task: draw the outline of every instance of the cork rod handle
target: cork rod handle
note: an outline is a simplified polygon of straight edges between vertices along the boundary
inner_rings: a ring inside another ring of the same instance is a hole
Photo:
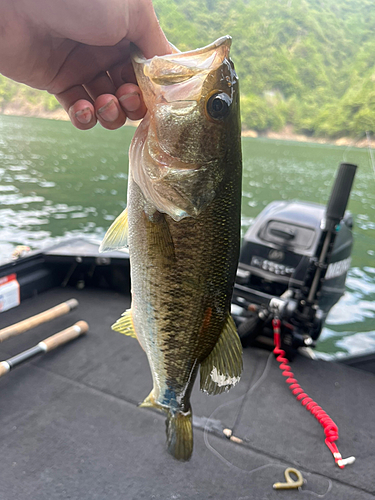
[[[7,364],[3,362],[0,362],[0,377],[1,377],[9,372],[9,364],[7,367]]]
[[[9,326],[5,328],[0,330],[0,343],[14,336],[18,335],[27,331],[39,325],[52,320],[56,318],[66,314],[78,306],[78,301],[75,299],[71,299],[67,301],[60,304],[41,313]]]
[[[79,321],[74,325],[66,329],[51,336],[39,343],[39,347],[40,345],[46,353],[74,339],[87,332],[89,328],[88,324],[84,321]]]

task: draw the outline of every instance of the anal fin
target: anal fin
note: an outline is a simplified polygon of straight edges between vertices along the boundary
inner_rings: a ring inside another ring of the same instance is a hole
[[[228,390],[239,382],[243,366],[242,359],[242,346],[232,317],[228,314],[222,331],[216,344],[211,352],[201,364],[200,369],[200,386],[201,390],[209,394],[219,394]]]
[[[166,408],[161,405],[155,400],[154,391],[152,390],[142,403],[141,402],[138,406],[142,408],[153,408],[162,411],[167,411]]]

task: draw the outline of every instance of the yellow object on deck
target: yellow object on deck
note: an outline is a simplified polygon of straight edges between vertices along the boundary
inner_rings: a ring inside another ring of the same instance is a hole
[[[294,468],[287,468],[284,473],[286,481],[286,482],[282,483],[282,482],[275,483],[273,486],[274,489],[296,489],[302,486],[304,482],[303,476],[302,476],[301,472]],[[294,474],[297,478],[297,480],[294,480],[290,475],[290,474]]]

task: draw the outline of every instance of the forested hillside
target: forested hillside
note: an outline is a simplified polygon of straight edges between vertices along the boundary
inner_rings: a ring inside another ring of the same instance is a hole
[[[280,130],[286,125],[292,125],[296,133],[333,138],[343,136],[359,137],[367,131],[375,132],[375,1],[369,0],[153,0],[161,24],[171,42],[182,50],[192,49],[209,43],[225,33],[233,36],[232,55],[240,80],[242,99],[242,118],[244,127],[262,132],[269,130]],[[0,105],[15,96],[20,90],[0,76]],[[31,98],[44,100],[46,106],[52,108],[56,105],[48,95],[34,93]],[[27,99],[30,91],[23,90]]]

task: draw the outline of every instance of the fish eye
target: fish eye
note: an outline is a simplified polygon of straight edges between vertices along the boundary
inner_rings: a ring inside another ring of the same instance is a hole
[[[210,117],[217,120],[224,119],[229,112],[230,106],[232,102],[229,96],[225,93],[218,93],[211,95],[207,102],[207,111]]]

